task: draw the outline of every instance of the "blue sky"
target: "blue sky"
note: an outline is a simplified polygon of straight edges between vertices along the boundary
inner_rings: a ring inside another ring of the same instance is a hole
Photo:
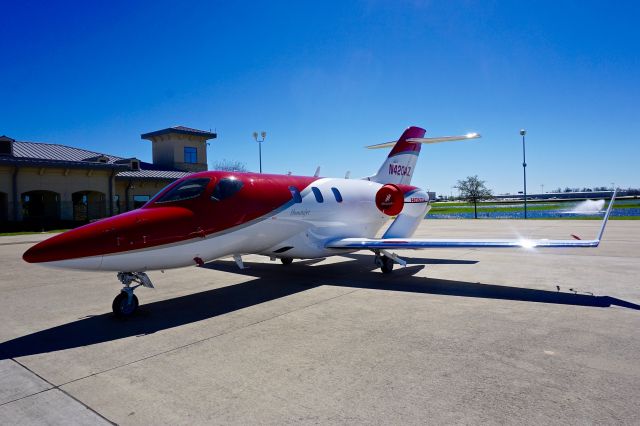
[[[264,170],[276,173],[312,174],[320,164],[324,176],[364,176],[375,172],[386,155],[386,150],[364,150],[362,146],[396,139],[408,125],[424,126],[431,137],[478,131],[484,135],[479,141],[424,146],[413,184],[447,194],[458,179],[477,174],[497,193],[521,190],[522,179],[520,127],[527,128],[528,192],[558,187],[608,185],[639,186],[640,128],[640,2],[550,1],[369,1],[166,2],[160,1],[61,2],[1,1],[0,49],[4,64],[0,68],[0,132],[16,139],[60,143],[150,161],[150,142],[140,140],[141,133],[175,125],[217,130],[219,137],[210,144],[210,162],[223,158],[242,161],[252,170],[258,169],[257,147],[250,134],[255,130],[269,132],[263,148]]]

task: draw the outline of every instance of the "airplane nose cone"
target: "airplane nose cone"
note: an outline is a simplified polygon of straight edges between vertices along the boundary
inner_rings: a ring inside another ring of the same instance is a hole
[[[32,263],[38,263],[40,258],[39,249],[37,249],[35,245],[24,252],[22,257],[25,262]]]
[[[166,207],[162,208],[136,210],[88,224],[78,228],[56,235],[29,248],[23,255],[23,261],[30,263],[38,263],[57,262],[49,265],[84,269],[87,264],[94,268],[96,262],[100,265],[102,256],[113,253],[143,249],[151,246],[173,242],[187,237],[193,229],[193,212],[187,209]]]
[[[28,249],[22,256],[23,260],[29,263],[40,263],[49,262],[82,256],[83,245],[81,239],[75,230],[71,230],[40,242]]]

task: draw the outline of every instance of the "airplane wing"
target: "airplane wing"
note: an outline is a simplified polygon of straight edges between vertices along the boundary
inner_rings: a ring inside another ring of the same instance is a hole
[[[435,239],[409,238],[343,238],[330,241],[326,246],[327,248],[342,249],[369,249],[373,250],[394,249],[416,249],[439,248],[526,248],[547,247],[551,248],[568,247],[598,247],[612,209],[617,191],[615,190],[606,212],[599,232],[596,239],[590,240],[572,239],[562,240],[540,239]]]

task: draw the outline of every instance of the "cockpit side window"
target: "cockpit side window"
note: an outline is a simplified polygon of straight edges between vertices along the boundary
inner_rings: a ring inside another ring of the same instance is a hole
[[[215,187],[211,196],[211,200],[216,201],[220,201],[230,197],[237,193],[243,186],[243,182],[239,180],[234,177],[228,177],[220,180]]]
[[[201,195],[210,181],[210,178],[195,178],[186,180],[175,186],[155,201],[155,203],[162,203],[173,202],[195,198]]]
[[[295,203],[302,203],[302,198],[300,193],[298,189],[294,186],[290,186],[289,189],[292,195],[292,198]]]

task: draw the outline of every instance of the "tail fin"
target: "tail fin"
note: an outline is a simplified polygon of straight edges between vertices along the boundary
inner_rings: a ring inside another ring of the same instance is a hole
[[[412,176],[422,144],[426,144],[475,139],[481,136],[477,133],[470,133],[459,136],[452,136],[429,138],[424,138],[426,131],[419,127],[412,126],[406,129],[398,141],[389,142],[368,146],[369,149],[373,149],[393,147],[385,162],[384,162],[376,175],[364,179],[384,184],[410,184]]]
[[[413,126],[406,129],[398,141],[393,144],[393,148],[384,162],[376,175],[366,178],[372,181],[385,184],[389,183],[396,184],[409,184],[414,170],[421,147],[421,143],[416,143],[408,142],[407,139],[416,138],[423,138],[425,134],[425,129]]]

